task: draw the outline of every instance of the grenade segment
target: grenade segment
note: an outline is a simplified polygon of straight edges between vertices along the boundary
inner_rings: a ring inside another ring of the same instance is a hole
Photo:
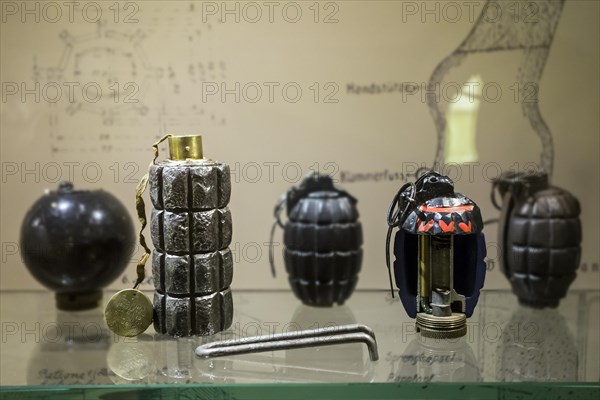
[[[315,306],[330,306],[336,303],[341,305],[350,297],[357,283],[362,261],[362,227],[358,219],[356,200],[347,193],[335,187],[330,177],[322,175],[312,174],[305,178],[298,188],[291,188],[278,208],[279,212],[283,206],[287,206],[288,222],[284,227],[284,259],[289,282],[294,293],[304,304]]]
[[[351,295],[355,288],[358,281],[358,276],[356,275],[349,280],[341,281],[336,280],[322,281],[313,280],[309,281],[290,277],[288,279],[293,292],[304,304],[314,306],[330,306],[335,303],[342,305]]]
[[[289,276],[303,281],[312,282],[331,282],[335,281],[344,282],[352,280],[352,278],[357,277],[361,269],[362,259],[362,249],[355,251],[326,252],[322,253],[306,251],[297,251],[284,248],[284,259],[287,272]]]
[[[518,296],[520,303],[536,308],[555,307],[559,305],[559,300],[565,296],[568,288],[575,278],[581,255],[581,235],[580,208],[578,200],[570,193],[557,187],[549,186],[546,174],[521,175],[510,172],[500,177],[496,183],[503,198],[502,217],[499,235],[502,250],[501,269],[510,282],[514,293]]]
[[[156,290],[175,296],[193,293],[200,295],[207,294],[227,289],[231,284],[233,276],[233,261],[230,249],[220,250],[216,252],[180,256],[163,253],[155,249],[152,258],[152,267]],[[194,281],[189,280],[193,275]],[[190,268],[194,268],[193,274]]]
[[[230,170],[228,165],[220,163],[209,163],[190,160],[186,162],[171,162],[155,164],[150,167],[149,181],[150,185],[150,198],[154,208],[160,210],[165,209],[172,210],[181,209],[186,210],[190,207],[195,210],[208,210],[226,207],[229,202],[231,193]]]
[[[232,238],[232,220],[228,206],[231,189],[229,169],[227,165],[206,160],[185,159],[176,161],[170,160],[153,165],[149,172],[150,196],[153,206],[150,224],[152,241],[155,248],[152,255],[152,268],[155,288],[154,305],[154,325],[157,332],[174,336],[211,335],[229,327],[232,321],[233,307],[230,286],[233,275],[233,260],[229,248]]]
[[[202,296],[186,297],[173,297],[155,290],[154,299],[154,327],[157,332],[164,333],[177,337],[197,335],[212,335],[231,327],[233,312],[232,290],[228,289]]]
[[[294,250],[300,252],[307,252],[319,254],[334,252],[352,252],[353,250],[360,249],[363,240],[362,235],[362,228],[360,223],[354,222],[337,223],[332,222],[321,225],[317,222],[300,222],[290,219],[284,230],[284,241],[288,249]],[[301,201],[298,205],[303,205]]]

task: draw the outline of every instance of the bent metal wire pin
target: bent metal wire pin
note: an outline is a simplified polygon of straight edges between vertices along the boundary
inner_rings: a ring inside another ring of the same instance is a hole
[[[376,339],[373,330],[365,325],[357,324],[341,326],[281,333],[270,335],[258,336],[213,342],[198,346],[194,353],[199,357],[210,358],[291,349],[352,343],[366,343],[371,361],[377,361],[379,357]]]

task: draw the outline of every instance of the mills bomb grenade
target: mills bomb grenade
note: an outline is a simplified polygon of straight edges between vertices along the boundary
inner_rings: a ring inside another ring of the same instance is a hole
[[[356,206],[357,200],[346,192],[334,186],[332,178],[315,173],[307,176],[298,187],[291,187],[275,208],[275,220],[271,234],[271,246],[270,259],[273,275],[275,275],[273,251],[273,234],[277,224],[284,229],[284,259],[289,282],[294,293],[304,304],[314,306],[331,306],[335,303],[341,305],[350,297],[357,283],[362,260],[362,228],[358,219],[359,215]],[[288,222],[284,225],[279,218],[283,208],[287,209]]]
[[[486,255],[485,239],[482,231],[483,225],[479,208],[473,201],[461,194],[454,192],[454,183],[448,178],[430,170],[412,183],[405,184],[394,197],[388,213],[388,231],[386,243],[386,257],[391,287],[392,281],[392,271],[390,267],[389,250],[393,228],[399,228],[395,236],[393,269],[401,301],[408,315],[416,320],[416,328],[423,336],[438,338],[460,337],[466,334],[466,318],[471,316],[483,285],[486,270],[484,259]]]
[[[500,176],[494,183],[502,199],[502,206],[498,205],[493,196],[493,204],[501,210],[498,236],[501,250],[500,265],[502,271],[510,281],[513,291],[518,297],[521,304],[535,308],[554,307],[558,306],[559,300],[565,296],[568,288],[575,278],[581,255],[581,238],[580,206],[577,199],[567,191],[549,184],[547,173],[517,173],[510,171]]]

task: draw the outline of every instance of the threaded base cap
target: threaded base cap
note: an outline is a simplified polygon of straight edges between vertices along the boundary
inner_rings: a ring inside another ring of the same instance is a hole
[[[459,313],[452,313],[452,315],[439,317],[424,313],[418,313],[416,317],[416,330],[421,333],[422,336],[430,338],[441,339],[458,338],[466,335],[467,330],[466,323],[466,318],[465,314]]]

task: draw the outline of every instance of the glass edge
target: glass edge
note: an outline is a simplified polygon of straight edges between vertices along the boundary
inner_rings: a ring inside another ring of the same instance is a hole
[[[462,399],[475,397],[481,399],[515,398],[538,399],[580,398],[585,399],[600,398],[600,382],[462,382],[438,383],[350,383],[345,384],[329,383],[259,384],[151,384],[109,385],[41,386],[0,386],[0,399],[7,400],[18,399],[22,400],[43,398],[49,400],[91,399],[121,398],[130,394],[136,394],[133,398],[153,399],[186,398],[218,400],[245,399],[270,400],[286,398],[291,399],[368,399],[427,398]]]

